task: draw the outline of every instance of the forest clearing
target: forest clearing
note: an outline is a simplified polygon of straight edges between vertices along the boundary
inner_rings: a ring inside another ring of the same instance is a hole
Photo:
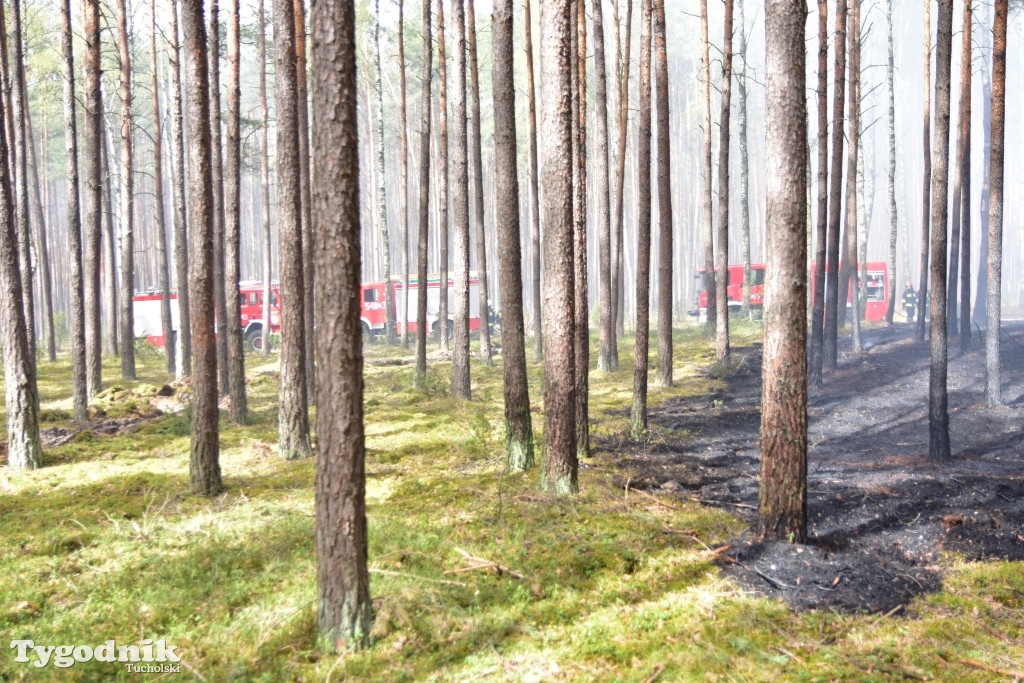
[[[100,403],[106,415],[78,426],[69,420],[68,363],[48,364],[40,380],[44,438],[68,442],[49,446],[45,470],[0,473],[0,533],[5,581],[1,598],[3,631],[48,643],[83,643],[145,634],[178,646],[185,672],[199,680],[690,680],[868,680],[923,679],[999,680],[1005,677],[965,660],[1009,671],[1020,668],[1024,602],[1020,436],[992,449],[1009,417],[1019,424],[1020,405],[988,413],[988,427],[963,433],[953,417],[955,463],[938,470],[923,461],[921,346],[879,327],[866,333],[892,339],[842,363],[835,381],[811,400],[809,506],[812,540],[806,546],[746,546],[751,507],[755,506],[759,327],[747,324],[736,331],[738,363],[716,371],[713,352],[698,327],[677,330],[677,382],[674,388],[651,387],[651,436],[639,450],[624,439],[629,419],[622,409],[627,369],[591,376],[594,456],[581,463],[579,496],[559,499],[537,491],[537,472],[504,473],[499,367],[474,367],[474,404],[450,398],[444,361],[431,365],[426,393],[410,392],[412,366],[400,365],[401,349],[367,345],[367,509],[375,646],[369,651],[327,655],[316,647],[312,460],[284,461],[276,455],[277,358],[247,357],[251,424],[242,428],[220,419],[225,492],[209,499],[188,494],[188,420],[184,412],[157,414],[159,388],[171,381],[156,354],[140,353],[140,380],[112,385]],[[37,671],[4,657],[0,669],[3,680],[91,680],[113,674],[103,662]],[[955,416],[977,421],[975,355],[950,366],[959,382],[952,391]],[[864,412],[872,405],[906,426],[883,440],[865,433],[870,455],[838,435],[890,424]],[[1023,391],[1020,348],[1008,343],[1008,396]],[[821,409],[842,403],[839,425],[829,424]],[[540,366],[529,363],[530,391],[539,391]],[[812,562],[813,569],[799,570],[784,554]],[[1010,327],[1009,335],[1024,343],[1024,328]]]

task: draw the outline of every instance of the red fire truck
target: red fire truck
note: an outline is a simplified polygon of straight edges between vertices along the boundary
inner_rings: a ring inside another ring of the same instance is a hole
[[[728,266],[728,277],[727,282],[728,304],[731,316],[737,314],[743,306],[743,280],[744,268],[742,264]],[[752,309],[759,310],[763,308],[763,295],[765,276],[765,264],[751,264],[750,303]],[[688,313],[698,318],[701,323],[706,322],[708,295],[706,289],[705,269],[701,269],[696,276],[698,293],[696,303],[696,308]]]
[[[890,286],[888,269],[886,262],[866,262],[867,275],[865,317],[867,321],[877,322],[886,319]],[[810,286],[813,290],[816,278],[816,264],[811,264],[811,279]],[[851,286],[848,290],[847,297],[847,308],[852,307],[852,287],[853,281],[851,277]],[[860,264],[858,264],[857,284],[860,285]]]
[[[263,284],[259,282],[242,282],[239,286],[239,302],[240,322],[247,345],[255,350],[261,350],[263,326]],[[161,294],[157,289],[134,296],[134,331],[136,337],[144,337],[152,345],[161,347],[165,344],[160,310]],[[386,319],[384,282],[380,281],[361,285],[361,318],[365,336],[370,338],[384,333]],[[440,277],[435,275],[428,278],[428,324],[432,332],[437,330],[440,298]],[[470,330],[477,330],[480,324],[479,309],[479,281],[474,272],[470,275]],[[280,315],[279,284],[273,281],[270,290],[270,332],[276,334],[280,332],[281,319]],[[416,306],[418,287],[416,279],[412,278],[409,285],[409,332],[416,332]],[[401,281],[393,279],[391,284],[397,320],[400,316],[401,306],[399,299],[403,290]],[[448,299],[449,309],[449,331],[454,328],[454,281],[449,279]],[[171,302],[172,330],[178,330],[177,292],[172,290],[170,294]],[[398,332],[402,329],[403,321],[398,320]]]

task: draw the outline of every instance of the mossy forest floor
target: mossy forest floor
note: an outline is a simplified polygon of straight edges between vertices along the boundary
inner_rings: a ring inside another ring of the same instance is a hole
[[[448,394],[450,362],[430,364],[427,392],[412,391],[412,366],[387,363],[411,352],[370,344],[366,372],[367,480],[375,646],[367,652],[331,654],[316,639],[313,461],[283,462],[276,454],[277,358],[246,357],[252,425],[240,429],[222,418],[221,463],[227,491],[212,500],[188,494],[188,413],[172,413],[174,397],[154,397],[166,382],[162,354],[141,353],[139,382],[120,382],[117,359],[108,358],[103,372],[108,389],[87,426],[70,423],[70,362],[40,363],[40,392],[47,439],[46,468],[31,473],[0,468],[0,630],[7,637],[0,660],[0,680],[156,680],[164,674],[132,674],[117,664],[92,662],[62,669],[17,663],[7,641],[22,638],[49,645],[135,644],[146,637],[178,646],[184,680],[517,680],[1003,680],[1024,669],[1024,577],[1020,562],[979,558],[944,549],[933,560],[940,581],[893,614],[843,611],[833,608],[791,610],[783,600],[761,594],[723,566],[723,546],[737,543],[749,524],[742,509],[701,504],[670,490],[626,491],[622,481],[650,475],[630,460],[637,451],[627,441],[633,344],[626,339],[617,372],[591,374],[591,420],[596,452],[580,466],[580,495],[556,500],[538,491],[538,471],[504,474],[500,355],[492,368],[473,362],[473,402],[455,401]],[[713,365],[712,345],[693,327],[676,334],[676,386],[650,388],[653,407],[707,398],[711,408],[738,369]],[[692,427],[655,420],[645,451],[647,458],[693,440]],[[535,433],[542,431],[541,366],[531,361],[529,370]],[[495,561],[523,577],[474,568],[463,554]],[[737,346],[755,344],[761,329],[741,324],[734,329]]]

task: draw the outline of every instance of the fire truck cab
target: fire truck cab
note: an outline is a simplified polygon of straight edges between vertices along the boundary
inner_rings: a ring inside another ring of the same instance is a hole
[[[362,302],[361,318],[363,326],[364,336],[371,338],[385,333],[386,317],[386,302],[385,281],[364,283],[361,292]],[[391,289],[397,324],[397,332],[401,332],[404,325],[408,325],[409,334],[417,332],[417,301],[419,286],[417,279],[411,277],[409,281],[409,303],[406,321],[401,319],[402,307],[400,300],[403,294],[403,285],[400,279],[392,278]],[[438,330],[440,310],[440,275],[429,275],[427,282],[427,323],[431,334]],[[480,323],[479,280],[475,272],[470,272],[469,291],[470,316],[469,327],[471,331],[479,329]],[[448,322],[449,334],[453,333],[455,301],[454,279],[450,277],[448,283]]]

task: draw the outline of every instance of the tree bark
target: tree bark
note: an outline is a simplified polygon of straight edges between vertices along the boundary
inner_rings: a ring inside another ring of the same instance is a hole
[[[102,188],[103,180],[101,172],[102,118],[100,84],[100,61],[101,53],[99,0],[84,0],[84,23],[85,47],[83,85],[84,95],[85,153],[84,260],[85,337],[87,362],[87,389],[89,397],[93,397],[100,392],[102,359],[100,301]]]
[[[31,254],[31,234],[29,220],[28,182],[27,169],[28,148],[24,115],[14,116],[15,165],[14,180],[14,215],[16,222],[16,234],[28,349],[32,359],[36,357],[35,301],[33,276],[34,270]],[[21,0],[11,0],[11,42],[12,48],[10,77],[12,93],[11,111],[22,115],[27,105],[24,72],[24,42],[21,11]]]
[[[227,89],[227,120],[226,130],[224,196],[225,226],[225,276],[224,285],[227,307],[227,353],[231,418],[236,424],[243,425],[247,423],[247,402],[244,359],[244,343],[240,323],[238,285],[240,277],[240,60],[241,35],[240,30],[240,0],[233,0],[232,9],[228,24],[228,41],[227,50],[229,67]]]
[[[261,345],[263,356],[270,356],[271,311],[272,255],[272,237],[270,219],[269,113],[266,80],[266,27],[265,6],[263,0],[259,0],[259,19],[258,48],[260,67],[259,88],[262,125],[261,130],[261,218],[263,241],[263,275]]]
[[[740,54],[740,69],[737,80],[738,108],[738,143],[740,158],[740,182],[741,244],[743,264],[742,314],[753,319],[751,308],[751,293],[752,279],[750,233],[749,190],[750,178],[748,144],[747,103],[748,96],[747,75],[747,31],[744,16],[743,0],[737,0],[739,27],[739,49],[736,54]],[[827,69],[827,42],[826,44],[826,71]],[[825,97],[827,107],[827,91]],[[821,241],[824,245],[824,235]]]
[[[436,325],[440,348],[446,351],[449,347],[449,310],[448,306],[449,258],[449,171],[447,91],[447,62],[445,41],[443,0],[438,0],[438,55],[439,77],[439,166],[441,174],[441,182],[439,232],[439,254],[440,290],[439,313]]]
[[[946,285],[947,269],[948,175],[950,122],[950,97],[953,0],[938,0],[938,26],[936,60],[936,96],[935,151],[933,165],[931,223],[933,227],[931,247],[931,284],[933,289],[930,304],[931,325],[930,331],[929,438],[929,459],[935,462],[944,462],[951,458],[948,423]]]
[[[897,275],[897,252],[898,220],[896,196],[896,145],[895,122],[894,52],[892,18],[893,0],[887,0],[885,7],[887,38],[886,86],[888,98],[888,132],[889,154],[888,179],[888,196],[890,223],[888,268],[890,281],[890,290],[886,319],[889,326],[893,324],[898,288],[899,279]]]
[[[850,64],[849,73],[849,114],[847,124],[847,136],[849,143],[846,207],[846,227],[844,237],[844,255],[840,269],[840,279],[838,292],[840,296],[839,322],[843,324],[845,311],[845,293],[849,291],[850,301],[852,349],[857,352],[862,350],[860,327],[861,310],[860,305],[861,287],[857,285],[858,269],[857,174],[860,146],[860,0],[850,0],[849,10],[850,14],[848,39]]]
[[[660,242],[659,255],[658,348],[658,363],[657,374],[659,382],[665,386],[673,386],[673,335],[672,331],[673,315],[673,211],[671,195],[671,146],[668,67],[666,37],[665,0],[654,0],[654,32],[657,127],[657,164]],[[731,14],[732,0],[727,0],[727,13]]]
[[[715,331],[716,345],[716,356],[718,351],[717,279],[715,269],[714,247],[715,243],[715,231],[713,211],[712,166],[711,98],[710,93],[710,46],[708,22],[708,0],[701,0],[702,68],[701,74],[703,93],[703,147],[702,154],[704,179],[703,206],[701,220],[704,243],[704,257],[705,289],[707,293],[707,304],[706,311],[707,329]]]
[[[718,192],[719,196],[717,236],[717,275],[715,282],[717,291],[716,356],[720,361],[728,358],[730,354],[729,323],[728,267],[729,263],[729,167],[732,57],[733,11],[733,0],[725,0],[724,40],[723,55],[723,71],[722,75],[719,156],[719,179]]]
[[[319,456],[317,462],[316,485],[317,610],[319,631],[324,639],[339,650],[369,647],[373,613],[369,590],[367,525],[366,521],[360,281],[360,248],[354,4],[345,0],[326,0],[312,3],[313,68],[313,142],[315,166],[312,208],[316,226],[317,348],[319,363],[317,426]]]
[[[982,184],[980,198],[980,226],[981,238],[979,258],[980,263],[987,263],[988,256],[989,220],[991,204],[991,155],[992,87],[991,60],[993,56],[992,33],[987,27],[992,21],[992,5],[982,5],[983,12],[981,36],[982,112],[982,123],[983,129],[982,138],[984,142],[982,172]],[[973,317],[975,325],[985,328],[987,282],[988,268],[979,266],[976,296],[973,309]]]
[[[757,527],[760,538],[802,543],[806,540],[807,443],[806,278],[806,154],[805,35],[806,6],[803,0],[767,0],[765,9],[766,35],[766,164],[773,171],[766,176],[767,205],[765,327],[761,425],[761,482]]]
[[[297,73],[295,55],[295,27],[293,3],[274,2],[273,13],[275,58],[275,96],[277,131],[278,211],[281,329],[281,365],[279,431],[279,454],[288,461],[312,455],[309,436],[305,352],[305,342],[303,264],[298,131]]]
[[[1002,250],[1003,235],[1005,108],[1006,54],[1008,11],[1008,0],[996,0],[995,6],[994,37],[992,63],[992,89],[990,191],[988,237],[986,311],[985,357],[986,371],[986,401],[989,406],[1001,405],[1001,302]]]
[[[304,0],[294,0],[294,9],[297,83],[296,90],[296,99],[298,110],[299,162],[302,229],[303,263],[310,265],[303,268],[305,343],[305,367],[308,401],[315,406],[316,398],[314,302],[314,250],[311,212],[310,145],[310,120],[308,86],[306,18]]]
[[[174,254],[176,277],[177,302],[179,313],[179,328],[176,335],[176,352],[178,360],[176,375],[179,379],[192,374],[192,346],[191,317],[189,301],[189,277],[187,217],[185,199],[185,173],[180,56],[178,32],[178,15],[177,0],[171,0],[171,37],[172,41],[169,59],[171,67],[171,93],[172,111],[171,115],[172,183],[174,227]]]
[[[541,56],[543,116],[541,133],[543,142],[540,173],[545,192],[543,198],[545,301],[543,320],[545,387],[544,464],[542,469],[541,489],[557,495],[573,494],[578,491],[578,467],[576,443],[576,398],[574,338],[575,334],[574,306],[572,150],[571,51],[573,27],[570,20],[571,0],[553,0],[542,4]]]
[[[377,178],[376,197],[378,204],[378,215],[385,286],[385,311],[386,315],[385,332],[385,340],[388,345],[395,344],[395,309],[393,297],[393,285],[391,275],[391,252],[386,190],[383,96],[380,50],[380,21],[379,0],[375,0],[376,16],[374,36],[375,60],[374,95],[376,102],[375,122]]]
[[[925,19],[924,110],[923,132],[924,146],[924,176],[922,206],[922,234],[920,264],[920,281],[918,292],[919,310],[915,337],[916,341],[924,341],[926,328],[924,307],[928,302],[928,279],[930,232],[930,221],[932,170],[931,135],[931,0],[925,0]]]
[[[208,89],[208,47],[201,3],[185,2],[182,6],[187,93],[188,171],[190,193],[189,276],[191,327],[193,331],[193,349],[195,357],[195,373],[193,377],[190,483],[193,493],[210,496],[220,493],[223,489],[219,464],[218,382],[217,359],[214,339],[213,234],[214,227],[211,157],[210,108]]]
[[[453,183],[453,224],[455,255],[454,266],[455,313],[454,322],[452,384],[453,397],[471,399],[469,336],[469,265],[470,237],[468,195],[468,141],[466,101],[467,90],[466,33],[463,0],[452,0],[452,11],[455,28],[454,61],[453,129],[452,133],[453,147],[452,177]]]
[[[407,84],[404,39],[405,22],[404,17],[404,0],[398,0],[399,21],[398,26],[398,57],[401,109],[400,116],[401,142],[400,193],[400,213],[402,229],[402,284],[401,307],[401,345],[403,349],[408,348],[409,340],[409,292],[410,244],[408,206],[408,155]],[[429,84],[430,79],[428,74],[426,80]],[[429,9],[429,1],[425,3]]]
[[[82,257],[82,238],[79,199],[79,182],[73,40],[71,10],[71,0],[61,0],[61,25],[63,68],[63,102],[67,230],[70,267],[69,295],[70,299],[69,323],[71,342],[73,419],[77,421],[86,421],[88,398],[86,366],[84,279]]]
[[[615,335],[612,293],[611,238],[609,158],[608,151],[609,142],[607,76],[602,0],[593,0],[592,11],[594,42],[595,82],[595,128],[594,147],[596,155],[594,162],[596,188],[594,214],[596,220],[599,245],[599,347],[598,368],[606,373],[612,370],[612,339]]]
[[[423,21],[422,32],[423,37],[421,114],[418,215],[417,276],[417,313],[416,362],[414,376],[414,386],[420,390],[426,389],[427,303],[427,294],[429,233],[430,157],[432,71],[431,4],[429,0],[422,2]]]
[[[489,291],[486,252],[484,197],[482,163],[482,151],[479,74],[477,54],[477,35],[475,17],[474,0],[468,0],[466,5],[469,70],[468,95],[469,99],[469,134],[470,162],[473,168],[473,203],[475,227],[477,269],[479,282],[479,296],[480,326],[479,330],[481,362],[486,366],[492,365],[492,355],[489,325]]]
[[[961,66],[959,84],[960,96],[958,106],[957,150],[954,160],[953,199],[951,209],[951,220],[952,224],[950,234],[947,295],[947,334],[951,337],[958,337],[960,328],[958,317],[959,310],[958,295],[959,264],[961,256],[962,203],[971,201],[969,193],[964,192],[964,172],[970,161],[967,149],[969,141],[966,137],[969,133],[971,67],[971,2],[964,2]]]
[[[826,253],[825,282],[825,313],[822,364],[824,370],[836,370],[838,357],[838,324],[840,306],[845,307],[847,294],[839,291],[839,257],[841,218],[841,194],[843,175],[842,163],[843,159],[845,98],[846,49],[848,0],[838,0],[834,49],[835,61],[832,144],[829,198],[829,218]]]
[[[517,165],[517,139],[516,130],[512,0],[496,0],[493,7],[492,24],[492,85],[494,101],[495,190],[502,305],[502,347],[506,437],[505,441],[506,467],[509,472],[524,471],[534,466],[534,445],[526,365],[519,210],[519,187]]]
[[[121,379],[134,380],[136,376],[134,348],[134,217],[133,112],[131,71],[132,67],[127,22],[126,0],[117,0],[118,48],[120,67],[119,94],[121,105],[121,163],[122,169],[120,201],[121,239],[120,319],[122,344],[121,363]]]
[[[631,416],[631,435],[634,440],[641,441],[647,436],[647,408],[649,337],[649,305],[651,232],[651,76],[652,0],[641,0],[640,55],[638,95],[639,99],[638,116],[637,167],[639,189],[637,207],[636,316],[636,335]]]
[[[817,136],[818,155],[817,162],[817,215],[815,233],[815,277],[813,287],[811,332],[812,336],[809,352],[809,382],[820,387],[823,383],[825,283],[829,213],[828,165],[829,161],[828,130],[828,0],[818,0],[818,69],[817,92],[818,105]],[[745,287],[745,298],[749,296]]]
[[[965,104],[961,113],[965,141],[961,163],[962,202],[960,208],[961,213],[960,284],[959,346],[962,353],[969,351],[971,336],[971,226],[972,222],[971,209],[971,165],[972,67],[973,45],[972,41],[973,13],[971,3],[965,3],[964,53],[968,66],[962,75],[961,86],[966,92]]]
[[[164,343],[166,373],[173,374],[176,370],[176,363],[174,338],[171,312],[169,263],[166,245],[167,239],[164,204],[163,162],[162,153],[163,148],[161,115],[160,108],[156,31],[156,2],[151,5],[151,65],[151,89],[153,116],[154,172],[154,209],[158,273],[161,292],[161,324]]]
[[[119,329],[117,271],[116,262],[117,241],[115,236],[113,202],[112,196],[114,191],[113,183],[115,177],[111,167],[109,141],[102,97],[99,103],[101,123],[101,167],[103,182],[102,192],[103,206],[103,238],[105,239],[104,268],[105,273],[104,294],[108,316],[109,329],[106,339],[107,353],[115,356],[119,355]]]
[[[536,113],[536,90],[534,74],[531,9],[531,0],[523,0],[524,12],[529,124],[530,189],[532,212],[531,229],[533,301],[534,361],[543,360],[542,294],[541,269],[540,217],[541,213],[538,184],[537,118]]]
[[[45,187],[40,181],[39,171],[40,166],[35,149],[31,117],[27,97],[24,102],[24,112],[26,132],[26,142],[31,164],[32,181],[34,188],[32,195],[32,209],[35,226],[35,240],[38,259],[39,282],[43,317],[42,329],[46,338],[47,357],[50,362],[56,362],[56,347],[53,314],[53,306],[51,264],[47,234],[48,230],[44,216],[42,195]],[[46,128],[44,117],[43,135],[41,141],[42,166],[45,181],[45,165],[48,152],[46,144]],[[27,93],[27,85],[23,80],[23,90]]]
[[[611,365],[612,369],[618,368],[619,362],[617,337],[622,335],[624,324],[624,271],[623,238],[625,165],[626,161],[629,106],[629,82],[633,0],[626,0],[627,5],[625,29],[625,49],[620,50],[620,34],[618,16],[616,11],[616,44],[618,68],[617,72],[617,103],[618,123],[616,185],[616,199],[613,230],[615,237],[615,248],[613,259],[612,295],[613,299],[612,316],[614,328],[618,334],[612,334]],[[618,7],[617,0],[614,7]]]
[[[214,291],[217,327],[216,343],[221,394],[230,394],[229,366],[227,356],[227,327],[229,322],[227,314],[227,293],[225,289],[225,227],[220,93],[220,45],[219,0],[212,0],[210,6],[209,47],[210,100],[211,116],[210,127],[211,133],[214,227]],[[237,298],[237,293],[232,293],[232,298]]]
[[[585,0],[574,0],[572,11],[573,30],[572,47],[573,53],[571,83],[573,103],[572,133],[573,149],[574,277],[575,335],[575,359],[577,446],[578,458],[589,457],[589,339],[587,217],[586,86],[586,13]]]

